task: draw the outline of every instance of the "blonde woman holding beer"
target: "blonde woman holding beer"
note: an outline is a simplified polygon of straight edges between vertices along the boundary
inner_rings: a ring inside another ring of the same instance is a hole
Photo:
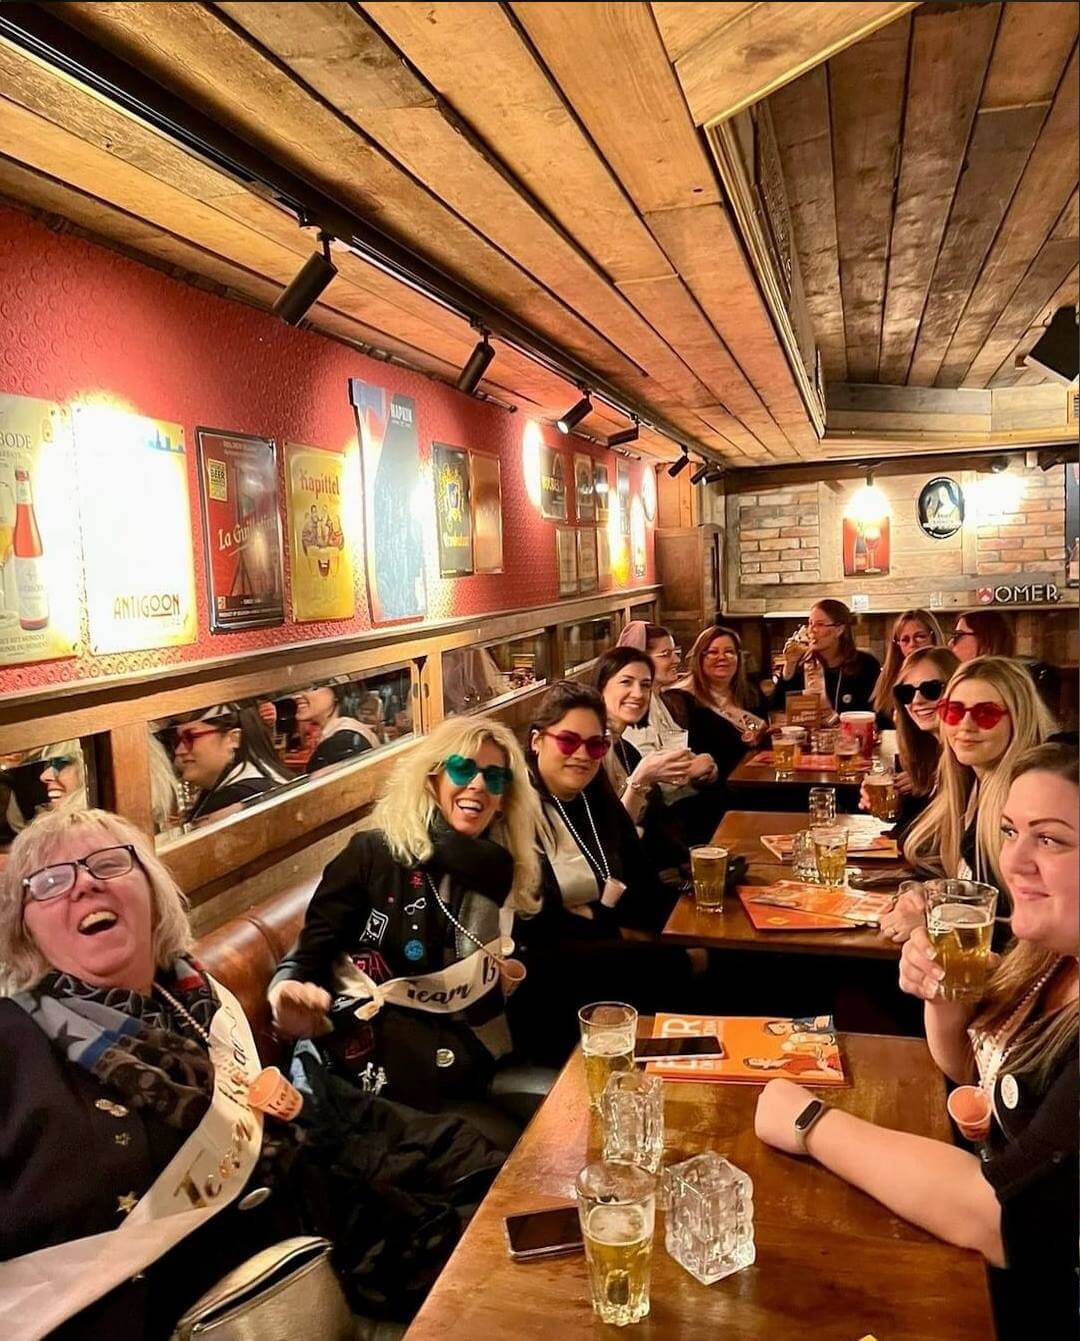
[[[791,1154],[809,1155],[901,1216],[948,1242],[980,1252],[990,1265],[999,1341],[1024,1341],[1036,1334],[1057,1337],[1075,1335],[1077,1303],[1078,1070],[1077,1066],[1080,893],[1077,756],[1076,746],[1049,743],[1019,754],[1005,774],[1000,827],[1000,871],[1011,895],[1014,942],[993,968],[981,1000],[974,1005],[942,999],[943,968],[923,927],[913,934],[901,954],[900,985],[925,1003],[926,1038],[938,1066],[955,1082],[967,1085],[977,1080],[984,1096],[983,1158],[949,1144],[881,1127],[833,1109],[807,1111],[813,1095],[791,1081],[775,1080],[765,1087],[757,1107],[756,1128],[759,1138]]]
[[[914,608],[902,612],[894,622],[884,662],[875,687],[871,705],[877,716],[877,725],[883,729],[893,726],[894,712],[893,688],[907,657],[925,648],[945,645],[945,638],[933,613],[921,608]]]
[[[984,656],[962,665],[950,680],[938,705],[943,748],[938,768],[936,792],[929,806],[912,826],[902,847],[906,860],[916,868],[952,878],[973,878],[1001,887],[996,855],[1000,845],[1000,822],[1010,768],[1017,757],[1052,734],[1055,725],[1024,668],[1010,659]],[[901,943],[924,918],[922,895],[912,892],[901,895],[891,912],[882,917],[881,933]]]

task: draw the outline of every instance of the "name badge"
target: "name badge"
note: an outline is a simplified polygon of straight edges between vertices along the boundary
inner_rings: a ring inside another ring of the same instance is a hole
[[[1016,1079],[1011,1073],[1006,1073],[1001,1077],[1000,1086],[1000,1092],[1003,1103],[1010,1110],[1015,1110],[1019,1102],[1019,1087]]]
[[[601,896],[601,902],[605,907],[614,908],[621,898],[627,888],[624,883],[609,876],[605,880]]]

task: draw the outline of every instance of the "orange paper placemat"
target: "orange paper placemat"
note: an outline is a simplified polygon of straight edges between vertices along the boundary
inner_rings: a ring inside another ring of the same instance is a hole
[[[654,1020],[654,1037],[692,1037],[716,1035],[722,1040],[727,1055],[721,1059],[668,1059],[648,1063],[646,1070],[667,1080],[721,1083],[763,1084],[779,1075],[811,1087],[848,1085],[831,1015],[797,1019],[774,1017],[716,1017],[659,1013]]]
[[[879,893],[827,888],[795,881],[780,881],[768,886],[738,887],[738,895],[753,926],[760,931],[779,931],[796,929],[819,930],[835,930],[852,929],[861,925],[877,926],[882,912],[892,903],[892,895]]]
[[[835,754],[813,754],[803,753],[795,764],[795,771],[835,771],[837,766]],[[764,750],[756,753],[749,761],[752,766],[759,766],[770,767],[774,766],[774,756],[772,750]]]

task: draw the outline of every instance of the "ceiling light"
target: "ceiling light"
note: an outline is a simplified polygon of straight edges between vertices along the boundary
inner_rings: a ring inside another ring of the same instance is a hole
[[[709,471],[704,480],[704,483],[711,484],[719,482],[723,476],[723,471],[721,467],[713,466]]]
[[[709,472],[710,468],[709,462],[703,462],[694,470],[689,481],[693,484],[699,484]]]
[[[495,356],[495,352],[489,341],[488,332],[483,331],[480,340],[473,349],[456,382],[456,388],[469,396],[474,392]]]
[[[311,255],[294,278],[279,296],[272,309],[273,314],[292,326],[297,326],[337,274],[337,269],[330,258],[330,235],[321,232],[318,236],[323,250]]]
[[[561,433],[566,435],[592,411],[592,403],[587,393],[575,405],[556,421],[556,426]]]
[[[1003,456],[997,456],[991,459],[989,466],[990,471],[995,474],[1000,474],[1005,472],[1008,468],[1008,459]]]
[[[636,441],[639,436],[639,425],[637,420],[635,419],[630,427],[609,436],[607,442],[608,447],[618,447]]]
[[[676,477],[690,464],[688,455],[684,452],[680,457],[668,467],[668,475],[673,478]]]

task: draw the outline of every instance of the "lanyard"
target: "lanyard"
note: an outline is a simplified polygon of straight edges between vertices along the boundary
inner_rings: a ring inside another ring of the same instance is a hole
[[[591,812],[587,798],[583,793],[582,800],[599,856],[599,861],[588,848],[576,831],[567,814],[562,802],[553,795],[552,799],[560,814],[566,827],[582,853],[598,875],[606,881],[611,879],[611,873]]]

